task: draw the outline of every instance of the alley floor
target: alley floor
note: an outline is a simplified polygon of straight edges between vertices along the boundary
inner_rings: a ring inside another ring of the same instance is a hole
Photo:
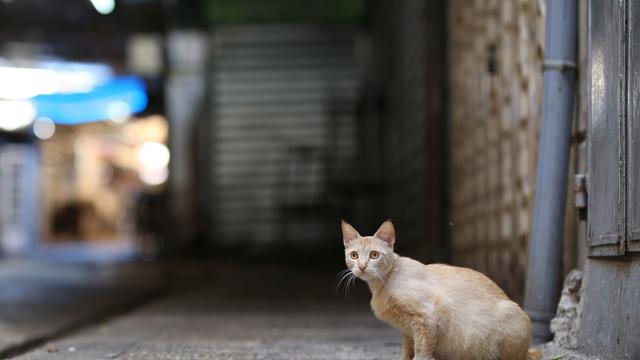
[[[341,268],[318,269],[313,267],[249,266],[238,264],[187,264],[171,265],[126,263],[107,265],[16,262],[0,263],[0,348],[0,358],[59,360],[138,359],[301,360],[384,360],[399,359],[401,339],[395,330],[374,318],[369,309],[367,287],[357,281],[347,299],[343,291],[335,289],[335,275]],[[583,360],[588,358],[563,350],[548,348],[543,359]]]
[[[68,263],[42,261],[4,260],[0,264],[0,358],[10,357],[45,341],[71,332],[78,328],[121,312],[155,297],[161,292],[164,277],[160,267],[152,264],[121,264],[117,265]]]
[[[335,292],[335,273],[315,274],[269,267],[245,269],[241,265],[210,270],[210,276],[201,277],[197,282],[179,285],[157,299],[130,311],[43,343],[17,357],[21,359],[230,359],[310,359],[325,360],[378,359],[383,360],[399,358],[400,337],[394,330],[375,319],[369,311],[365,285],[359,283],[348,300],[342,291]]]

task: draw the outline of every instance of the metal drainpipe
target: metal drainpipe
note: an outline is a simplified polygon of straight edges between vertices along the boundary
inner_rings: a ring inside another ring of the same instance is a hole
[[[555,314],[561,283],[561,259],[564,229],[564,218],[568,179],[570,145],[576,63],[576,0],[546,0],[546,24],[542,113],[542,119],[538,157],[535,200],[531,236],[529,243],[528,269],[524,307],[532,321],[533,344],[548,341],[551,337],[549,326],[550,320]]]

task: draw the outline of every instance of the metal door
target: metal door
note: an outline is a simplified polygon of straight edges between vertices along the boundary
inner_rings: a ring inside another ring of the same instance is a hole
[[[211,75],[211,108],[212,120],[209,126],[210,162],[212,185],[213,222],[218,246],[276,246],[290,241],[306,246],[324,243],[326,231],[335,228],[335,221],[327,210],[331,205],[329,191],[335,191],[336,185],[349,183],[355,172],[356,138],[354,113],[359,76],[356,70],[356,31],[350,27],[322,27],[298,25],[230,25],[217,27],[213,33]]]
[[[622,76],[625,62],[623,36],[624,7],[621,1],[590,1],[589,17],[590,69],[589,150],[589,170],[588,235],[591,255],[619,255],[624,252],[624,181],[625,175],[624,140],[623,136],[624,122],[623,90],[624,80]]]
[[[627,0],[607,1],[592,0],[589,6],[589,72],[590,80],[588,192],[588,237],[591,256],[615,256],[640,250],[640,2]]]
[[[628,108],[627,125],[627,155],[627,162],[628,166],[627,181],[627,247],[627,251],[640,251],[640,1],[628,1],[628,26],[629,36],[627,81],[628,87],[627,104]]]

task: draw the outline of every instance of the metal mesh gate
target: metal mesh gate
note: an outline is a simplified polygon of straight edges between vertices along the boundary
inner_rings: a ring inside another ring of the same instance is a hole
[[[214,30],[212,40],[211,88],[210,165],[213,234],[218,245],[255,246],[278,243],[310,244],[316,241],[325,241],[337,223],[335,207],[340,200],[337,189],[354,180],[356,147],[354,111],[358,78],[355,63],[355,30],[350,28],[303,26],[252,25],[219,27]]]

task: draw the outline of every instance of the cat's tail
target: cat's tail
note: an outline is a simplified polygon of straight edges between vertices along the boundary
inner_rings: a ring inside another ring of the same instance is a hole
[[[543,355],[542,350],[538,348],[531,348],[533,349],[529,349],[528,353],[527,360],[541,360]]]

